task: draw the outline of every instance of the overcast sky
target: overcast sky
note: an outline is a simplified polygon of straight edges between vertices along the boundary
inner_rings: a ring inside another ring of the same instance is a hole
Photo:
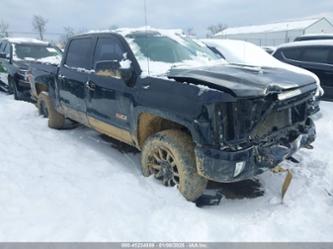
[[[230,27],[244,25],[261,24],[286,20],[322,16],[326,16],[333,21],[333,0],[276,0],[274,1],[268,0],[151,0],[147,0],[148,22],[149,26],[165,28],[181,28],[185,30],[188,28],[193,28],[195,33],[202,37],[207,33],[206,28],[212,24],[223,23]],[[143,0],[91,0],[87,1],[83,0],[1,0],[0,7],[0,19],[10,24],[10,31],[15,32],[32,32],[32,16],[35,14],[41,15],[48,19],[47,29],[47,33],[63,33],[63,26],[71,26],[78,30],[105,29],[113,25],[121,27],[136,27],[144,25],[144,7]],[[57,38],[56,35],[47,37]]]

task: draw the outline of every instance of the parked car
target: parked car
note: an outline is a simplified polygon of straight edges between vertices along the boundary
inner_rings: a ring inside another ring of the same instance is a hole
[[[303,35],[295,38],[294,40],[295,42],[297,41],[301,41],[318,40],[325,40],[327,39],[332,40],[333,38],[333,34],[305,34],[307,35]]]
[[[318,86],[316,95],[317,99],[323,95],[323,90],[320,85],[320,79],[313,73],[304,69],[282,62],[270,55],[265,50],[258,46],[252,43],[244,41],[239,40],[221,39],[203,39],[202,41],[211,49],[215,52],[223,57],[227,61],[232,64],[243,65],[254,67],[273,68],[277,68],[289,70],[302,74],[307,74],[312,77],[315,78]]]
[[[34,39],[24,38],[5,38],[0,41],[0,87],[4,90],[14,94],[15,99],[20,99],[29,95],[30,90],[30,86],[29,82],[27,78],[27,74],[28,68],[30,63],[35,61],[42,60],[48,57],[52,57],[61,55],[60,51],[55,47],[51,46],[50,43]]]
[[[307,147],[315,140],[315,127],[310,115],[316,112],[313,102],[317,87],[315,79],[309,75],[296,73],[285,69],[267,68],[251,68],[227,63],[204,46],[200,46],[192,40],[176,31],[148,29],[122,29],[115,32],[90,33],[72,37],[65,48],[64,57],[56,74],[52,71],[43,78],[49,82],[48,92],[41,92],[38,97],[38,106],[42,114],[48,118],[48,127],[62,129],[66,118],[81,123],[98,131],[133,146],[142,151],[141,163],[144,176],[152,175],[166,186],[177,186],[182,195],[189,201],[194,201],[204,192],[208,180],[219,182],[235,182],[250,178],[276,166],[302,147]]]
[[[314,73],[319,77],[320,81],[325,93],[321,99],[333,101],[333,40],[315,40],[313,41],[301,41],[282,45],[274,52],[273,56],[278,59],[282,61],[308,70]]]

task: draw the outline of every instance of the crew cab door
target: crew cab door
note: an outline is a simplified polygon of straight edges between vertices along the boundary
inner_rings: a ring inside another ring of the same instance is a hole
[[[107,35],[98,37],[94,55],[94,66],[95,72],[91,74],[87,83],[87,88],[89,92],[87,100],[87,108],[88,118],[90,125],[101,132],[125,142],[131,143],[130,132],[130,120],[131,94],[127,94],[130,90],[120,75],[120,63],[126,56],[126,51],[118,37],[114,35]]]
[[[88,81],[92,66],[92,58],[94,43],[94,38],[90,37],[84,37],[82,38],[78,38],[71,40],[68,46],[65,60],[59,70],[58,79],[59,98],[61,106],[64,108],[67,116],[81,123],[86,124],[88,123],[86,114],[87,110],[86,102],[87,96],[86,84]]]

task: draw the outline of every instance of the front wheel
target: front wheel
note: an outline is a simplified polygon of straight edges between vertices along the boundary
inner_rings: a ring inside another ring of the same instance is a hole
[[[65,117],[55,109],[55,108],[52,101],[46,92],[41,92],[38,97],[37,107],[38,107],[39,114],[47,118],[48,118],[48,127],[56,129],[60,129],[64,128],[65,122]]]
[[[182,195],[189,201],[196,201],[203,193],[207,184],[207,180],[198,174],[196,168],[196,163],[194,149],[194,144],[190,136],[183,132],[178,130],[164,130],[149,137],[144,144],[142,154],[142,161],[141,161],[143,173],[146,176],[154,175],[154,177],[162,182],[166,186],[177,186]]]

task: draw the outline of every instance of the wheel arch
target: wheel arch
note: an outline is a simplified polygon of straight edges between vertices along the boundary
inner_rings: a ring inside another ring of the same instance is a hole
[[[139,149],[141,149],[146,139],[150,136],[158,132],[169,129],[176,129],[181,130],[188,134],[189,134],[194,141],[196,137],[196,133],[193,126],[190,122],[180,118],[175,115],[170,114],[154,110],[147,109],[143,109],[136,112],[135,118],[136,122],[134,122],[136,125],[134,131],[135,136],[137,143]]]

